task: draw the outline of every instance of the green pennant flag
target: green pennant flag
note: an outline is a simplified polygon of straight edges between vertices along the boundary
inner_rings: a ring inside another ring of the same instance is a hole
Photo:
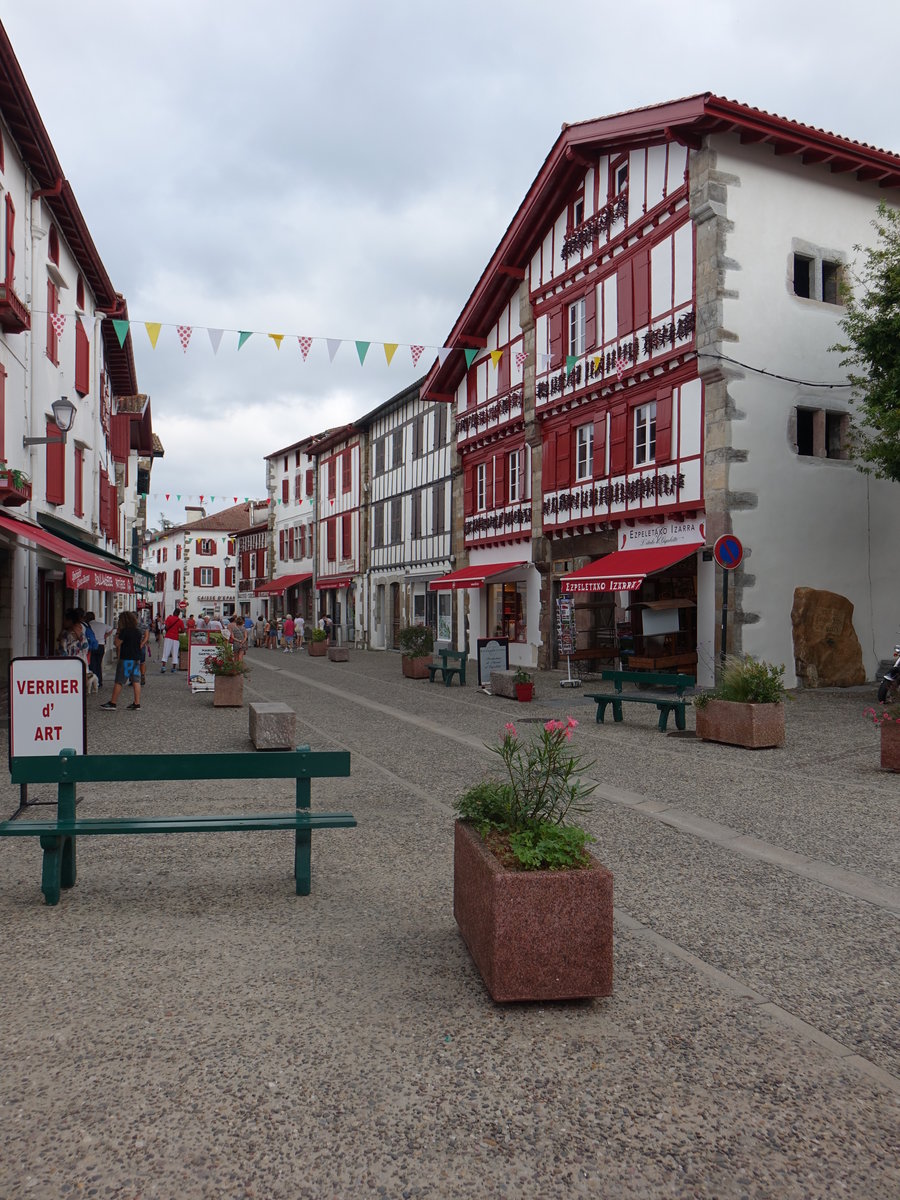
[[[363,365],[367,353],[371,343],[367,341],[361,341],[357,340],[355,344],[361,365]]]
[[[578,355],[566,355],[566,372],[570,371],[574,369],[578,360]]]
[[[180,501],[181,498],[181,494],[176,494],[176,500],[179,501]]]
[[[252,336],[252,332],[243,331],[239,331],[238,351],[240,350],[247,340]]]
[[[478,353],[478,349],[466,349],[464,352],[466,360],[467,369],[471,367],[471,365]]]
[[[128,334],[130,323],[128,320],[118,319],[113,319],[112,322],[120,347],[123,347],[125,339]]]

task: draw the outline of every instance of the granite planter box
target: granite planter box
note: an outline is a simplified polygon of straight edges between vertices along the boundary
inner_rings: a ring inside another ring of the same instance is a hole
[[[214,686],[214,706],[240,707],[243,703],[243,687],[244,679],[243,675],[216,675]]]
[[[721,700],[710,700],[705,706],[695,708],[696,718],[696,734],[699,739],[755,749],[779,747],[783,746],[785,738],[784,703],[752,704]]]
[[[329,646],[327,652],[328,660],[334,662],[349,662],[349,651],[347,646]]]
[[[429,677],[428,666],[431,658],[423,657],[419,657],[413,658],[404,654],[401,659],[402,672],[405,677],[412,679],[426,679]]]
[[[326,656],[328,649],[327,641],[307,641],[306,645],[308,656]]]
[[[612,994],[613,966],[613,876],[593,857],[589,868],[566,871],[521,871],[504,869],[471,826],[458,820],[455,826],[454,875],[454,915],[465,942],[494,1002],[602,997]]]
[[[900,721],[893,721],[887,720],[882,722],[880,726],[881,734],[881,766],[884,770],[900,772]]]

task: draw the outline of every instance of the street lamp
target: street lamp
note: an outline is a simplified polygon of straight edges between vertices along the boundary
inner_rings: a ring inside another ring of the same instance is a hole
[[[62,443],[66,442],[68,432],[72,429],[76,413],[75,405],[65,395],[53,402],[51,406],[54,421],[62,435],[61,437],[23,437],[23,447]]]

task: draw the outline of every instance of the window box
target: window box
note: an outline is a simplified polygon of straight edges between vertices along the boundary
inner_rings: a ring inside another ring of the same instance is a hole
[[[6,333],[20,333],[31,329],[30,314],[24,303],[18,298],[10,283],[0,282],[0,328]]]
[[[32,497],[32,485],[22,472],[12,468],[0,467],[0,503],[5,507],[17,507],[28,503]]]

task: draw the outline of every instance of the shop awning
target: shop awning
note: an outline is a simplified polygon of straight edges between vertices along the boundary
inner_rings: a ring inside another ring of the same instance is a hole
[[[457,590],[469,588],[478,588],[483,587],[487,579],[522,567],[526,565],[526,559],[508,562],[482,564],[478,566],[470,566],[450,572],[429,583],[429,590]]]
[[[279,577],[268,581],[254,590],[254,596],[277,595],[283,595],[289,588],[312,579],[312,572]]]
[[[703,543],[695,543],[620,550],[609,554],[582,568],[563,577],[560,582],[563,593],[632,591],[638,589],[647,575],[660,571],[694,554],[702,547]]]
[[[119,575],[127,573],[134,577],[135,591],[143,593],[156,591],[155,575],[136,564],[103,548],[96,546],[76,536],[66,524],[45,513],[38,513],[37,520],[42,528],[79,550],[105,560],[108,569]]]
[[[316,586],[316,590],[337,589],[342,589],[348,587],[353,581],[353,576],[339,576],[335,577],[328,577],[317,579]]]
[[[104,591],[125,594],[134,594],[134,580],[129,572],[115,567],[106,559],[97,554],[90,553],[36,525],[0,514],[0,529],[28,541],[57,556],[66,565],[66,586],[72,589]]]

